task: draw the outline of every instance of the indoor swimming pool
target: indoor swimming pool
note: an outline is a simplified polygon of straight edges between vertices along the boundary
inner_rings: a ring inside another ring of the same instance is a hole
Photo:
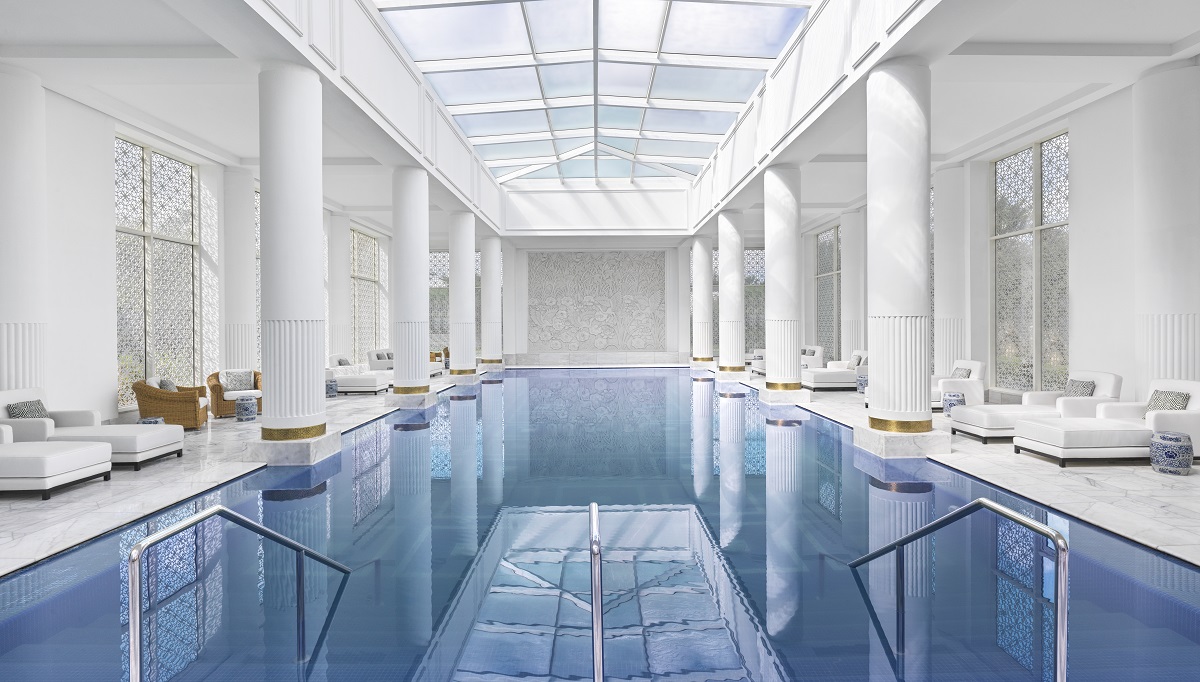
[[[897,680],[893,664],[898,587],[892,555],[870,563],[857,582],[845,564],[982,496],[1059,531],[1070,540],[1068,660],[1071,680],[1185,680],[1200,671],[1200,572],[1195,568],[927,461],[882,460],[853,448],[850,430],[799,408],[761,405],[752,389],[684,369],[528,370],[484,375],[482,385],[450,389],[427,411],[399,411],[343,434],[343,451],[314,467],[269,467],[0,580],[0,680],[120,681],[129,679],[129,598],[126,556],[138,541],[215,504],[223,505],[351,568],[348,578],[310,559],[303,574],[304,660],[298,659],[296,553],[221,519],[210,519],[157,545],[142,559],[142,680],[421,680],[430,682],[589,679],[592,660],[587,504],[598,502],[603,546],[605,672],[610,680],[871,680]],[[904,680],[1053,681],[1055,548],[1021,526],[983,511],[939,531],[904,551]]]

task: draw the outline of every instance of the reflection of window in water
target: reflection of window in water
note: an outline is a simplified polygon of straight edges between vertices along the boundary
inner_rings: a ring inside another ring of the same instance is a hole
[[[829,433],[818,431],[816,435],[817,455],[817,497],[820,507],[826,510],[837,520],[841,520],[843,494],[842,477],[842,456],[840,439]]]
[[[996,519],[996,621],[997,645],[1023,667],[1048,682],[1054,678],[1054,646],[1055,638],[1054,615],[1054,552],[1049,540],[1011,521]],[[1003,503],[1030,517],[1044,522],[1044,513],[1014,499],[1006,499]]]
[[[358,524],[378,508],[383,498],[390,492],[391,476],[387,424],[383,421],[376,421],[353,431],[354,442],[352,459],[353,471],[353,491],[354,525]]]

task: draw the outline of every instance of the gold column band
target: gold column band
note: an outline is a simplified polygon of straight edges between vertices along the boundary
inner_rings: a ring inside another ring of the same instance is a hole
[[[932,420],[895,420],[881,419],[874,417],[869,417],[869,424],[870,428],[883,431],[899,433],[923,433],[932,431]]]
[[[265,441],[287,441],[305,439],[318,437],[326,434],[327,430],[327,426],[324,422],[316,425],[304,427],[282,428],[274,428],[262,427],[261,432],[262,439]]]
[[[798,382],[773,382],[767,381],[765,387],[769,390],[789,391],[802,390],[802,385]]]
[[[476,374],[476,369],[451,369],[449,374],[459,376],[472,375]]]
[[[393,387],[393,393],[400,395],[407,395],[422,394],[430,392],[430,387],[428,384],[423,386],[397,386]]]
[[[713,357],[692,357],[692,361],[697,362],[713,362],[715,358]]]
[[[486,364],[500,364],[505,361],[502,359],[481,359],[480,362]]]
[[[745,372],[745,365],[740,366],[719,366],[718,370],[722,372]]]

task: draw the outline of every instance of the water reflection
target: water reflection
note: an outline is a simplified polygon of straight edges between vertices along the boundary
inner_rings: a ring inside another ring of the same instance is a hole
[[[430,424],[426,418],[414,422],[391,425],[391,455],[393,459],[395,505],[393,515],[395,543],[396,583],[390,602],[394,607],[401,640],[419,646],[429,644],[433,625],[432,590],[432,540]]]
[[[451,465],[450,498],[454,521],[454,548],[452,553],[461,556],[473,556],[477,548],[478,522],[478,486],[477,435],[476,421],[477,415],[477,396],[474,392],[451,395],[449,404]]]
[[[722,548],[728,548],[737,538],[742,528],[742,515],[744,503],[745,483],[746,394],[744,387],[734,384],[722,386],[719,395],[720,416],[719,435],[720,491],[720,543]]]
[[[766,566],[767,629],[770,634],[777,635],[786,629],[800,610],[801,586],[803,567],[799,510],[802,496],[802,467],[803,423],[799,414],[789,413],[767,418],[765,430],[766,444]]]
[[[692,393],[691,450],[692,491],[695,500],[699,501],[707,495],[713,479],[713,411],[715,382],[709,377],[693,379],[691,383]]]

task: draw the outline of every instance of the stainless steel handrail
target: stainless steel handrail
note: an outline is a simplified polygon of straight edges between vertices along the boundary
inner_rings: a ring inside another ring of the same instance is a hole
[[[594,502],[589,504],[590,530],[591,593],[593,656],[593,672],[594,682],[603,682],[604,678],[603,645],[603,635],[602,556],[598,509],[598,505]]]
[[[1069,551],[1067,540],[1060,532],[998,503],[984,498],[979,498],[964,506],[910,533],[849,563],[857,578],[857,568],[892,551],[900,549],[982,509],[987,509],[1052,541],[1056,550],[1055,598],[1055,682],[1066,682],[1067,674],[1068,561]],[[904,555],[902,551],[896,551],[896,599],[897,603],[896,644],[896,667],[897,679],[904,680]]]
[[[141,559],[149,548],[189,528],[216,516],[221,517],[297,552],[296,558],[297,584],[297,635],[298,657],[302,662],[306,656],[304,617],[304,557],[307,556],[346,575],[351,574],[351,569],[340,563],[221,505],[216,505],[146,537],[131,548],[128,559],[128,577],[129,597],[128,601],[130,682],[141,682]]]

